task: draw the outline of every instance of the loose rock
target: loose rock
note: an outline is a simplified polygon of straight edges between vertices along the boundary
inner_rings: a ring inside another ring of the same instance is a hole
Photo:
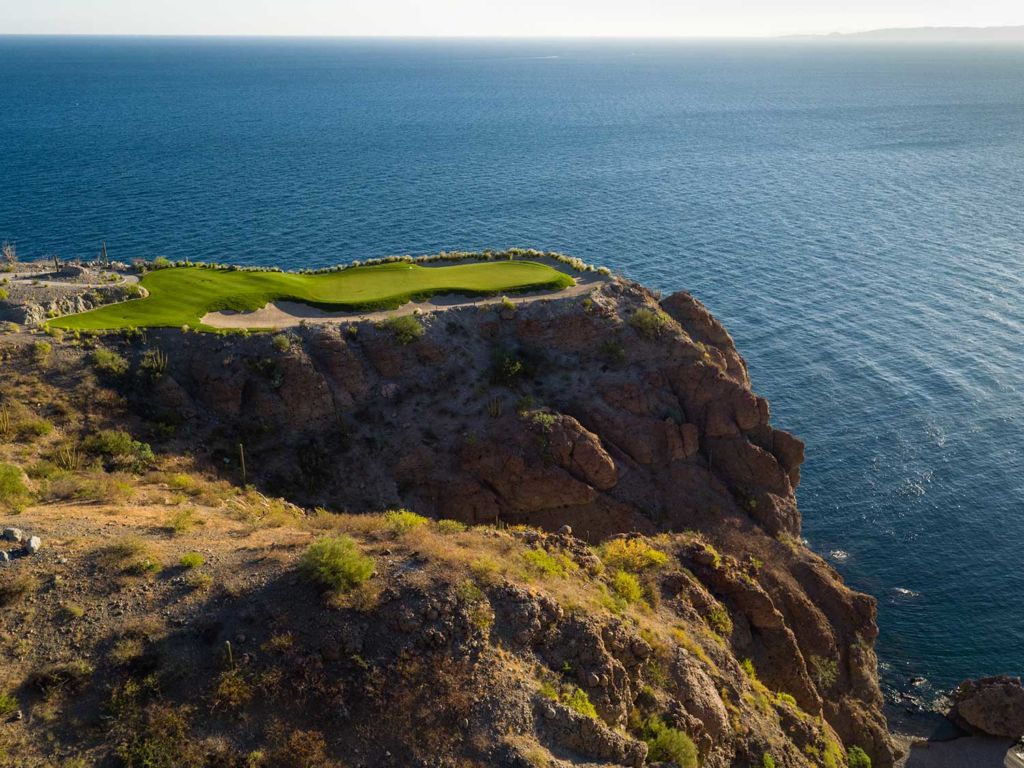
[[[954,704],[948,715],[955,723],[972,731],[1003,738],[1016,739],[1024,735],[1024,688],[1019,677],[995,676],[962,682],[953,694]]]
[[[19,543],[25,538],[22,530],[14,527],[8,527],[3,530],[2,536],[3,540]]]

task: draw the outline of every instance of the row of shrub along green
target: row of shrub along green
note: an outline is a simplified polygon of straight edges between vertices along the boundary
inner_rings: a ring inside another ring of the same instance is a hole
[[[439,262],[478,261],[505,261],[517,259],[550,259],[565,265],[579,272],[588,272],[611,276],[609,268],[588,264],[579,258],[552,251],[545,252],[534,249],[513,248],[500,251],[463,252],[457,251],[417,256],[399,255],[361,260],[320,268],[307,268],[296,270],[295,274],[320,274],[335,273],[361,267],[400,263],[407,264],[427,264]],[[140,272],[162,269],[188,267],[247,272],[259,272],[282,273],[284,269],[274,266],[220,264],[215,262],[199,262],[186,259],[173,261],[161,255],[149,263],[139,258],[134,264]]]

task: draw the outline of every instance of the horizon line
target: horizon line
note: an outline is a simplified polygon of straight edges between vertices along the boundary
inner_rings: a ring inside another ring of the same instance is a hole
[[[257,32],[205,31],[179,32],[87,32],[53,31],[0,32],[0,38],[153,38],[176,39],[203,38],[215,39],[346,40],[550,40],[578,41],[593,40],[618,41],[770,41],[775,40],[897,42],[1020,42],[1015,38],[980,38],[971,36],[980,33],[1019,31],[1024,33],[1024,24],[1005,24],[1001,25],[933,25],[876,27],[849,31],[794,31],[759,34],[580,34],[543,33],[539,34],[461,33],[421,34],[327,34],[298,32],[282,34]],[[955,38],[943,40],[934,37],[935,33],[951,33]],[[900,32],[914,34],[913,40],[899,39]],[[955,35],[967,35],[961,40],[956,39]]]
[[[757,35],[723,35],[713,34],[671,35],[539,34],[529,35],[507,34],[462,34],[458,33],[430,35],[396,34],[325,34],[303,33],[285,34],[229,32],[172,32],[166,33],[144,32],[0,32],[0,39],[13,38],[70,38],[235,39],[320,40],[408,40],[412,41],[447,40],[514,40],[585,41],[589,40],[622,41],[805,41],[833,42],[857,38],[879,32],[933,30],[982,30],[1016,28],[1018,24],[1007,27],[928,27],[882,28],[851,32],[801,33],[797,32]],[[910,42],[904,39],[866,39],[859,42]],[[965,40],[962,42],[1020,42],[1013,40]],[[920,42],[935,42],[923,38]]]

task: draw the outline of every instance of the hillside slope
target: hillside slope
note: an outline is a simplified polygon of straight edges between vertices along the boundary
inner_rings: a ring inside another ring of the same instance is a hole
[[[691,758],[691,741],[703,766],[840,766],[855,746],[883,768],[893,763],[876,674],[874,600],[846,588],[838,574],[801,544],[795,493],[804,446],[770,424],[768,404],[752,393],[745,364],[722,326],[686,293],[659,299],[641,287],[617,279],[581,298],[447,311],[420,321],[306,328],[287,335],[225,336],[153,332],[146,338],[62,341],[49,353],[18,340],[9,343],[2,396],[22,422],[46,418],[57,426],[45,436],[18,429],[5,455],[28,469],[37,503],[11,519],[51,544],[0,571],[4,583],[34,574],[34,586],[12,593],[5,632],[0,686],[11,690],[27,716],[0,729],[17,764],[41,766],[79,752],[86,764],[142,765],[139,744],[192,745],[167,765],[630,765]],[[374,575],[351,592],[318,591],[296,567],[310,541],[345,534],[374,562]],[[88,438],[101,428],[124,429],[153,445],[157,457],[115,461]],[[86,658],[89,672],[73,676],[82,693],[39,681],[38,669]],[[192,549],[205,557],[201,569],[138,566],[138,557],[167,566]],[[47,473],[36,466],[66,454],[71,446],[85,461]],[[416,516],[371,514],[399,508],[476,527],[421,522]],[[108,492],[68,492],[90,478]],[[85,615],[67,619],[63,605],[73,599]],[[125,486],[111,505],[109,482]],[[122,642],[139,654],[111,653]]]

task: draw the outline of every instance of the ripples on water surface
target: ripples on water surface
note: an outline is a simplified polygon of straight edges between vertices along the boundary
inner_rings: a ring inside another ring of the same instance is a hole
[[[155,255],[300,267],[396,253],[525,245],[562,250],[611,266],[660,290],[691,289],[728,325],[751,366],[756,388],[771,399],[776,422],[806,438],[809,453],[800,494],[807,538],[857,586],[880,598],[881,654],[892,685],[921,674],[940,687],[983,672],[1024,672],[1024,569],[1020,568],[1024,522],[1024,49],[837,47],[792,44],[454,43],[0,39],[0,238],[16,240],[23,255],[90,255],[105,238],[113,256]]]

